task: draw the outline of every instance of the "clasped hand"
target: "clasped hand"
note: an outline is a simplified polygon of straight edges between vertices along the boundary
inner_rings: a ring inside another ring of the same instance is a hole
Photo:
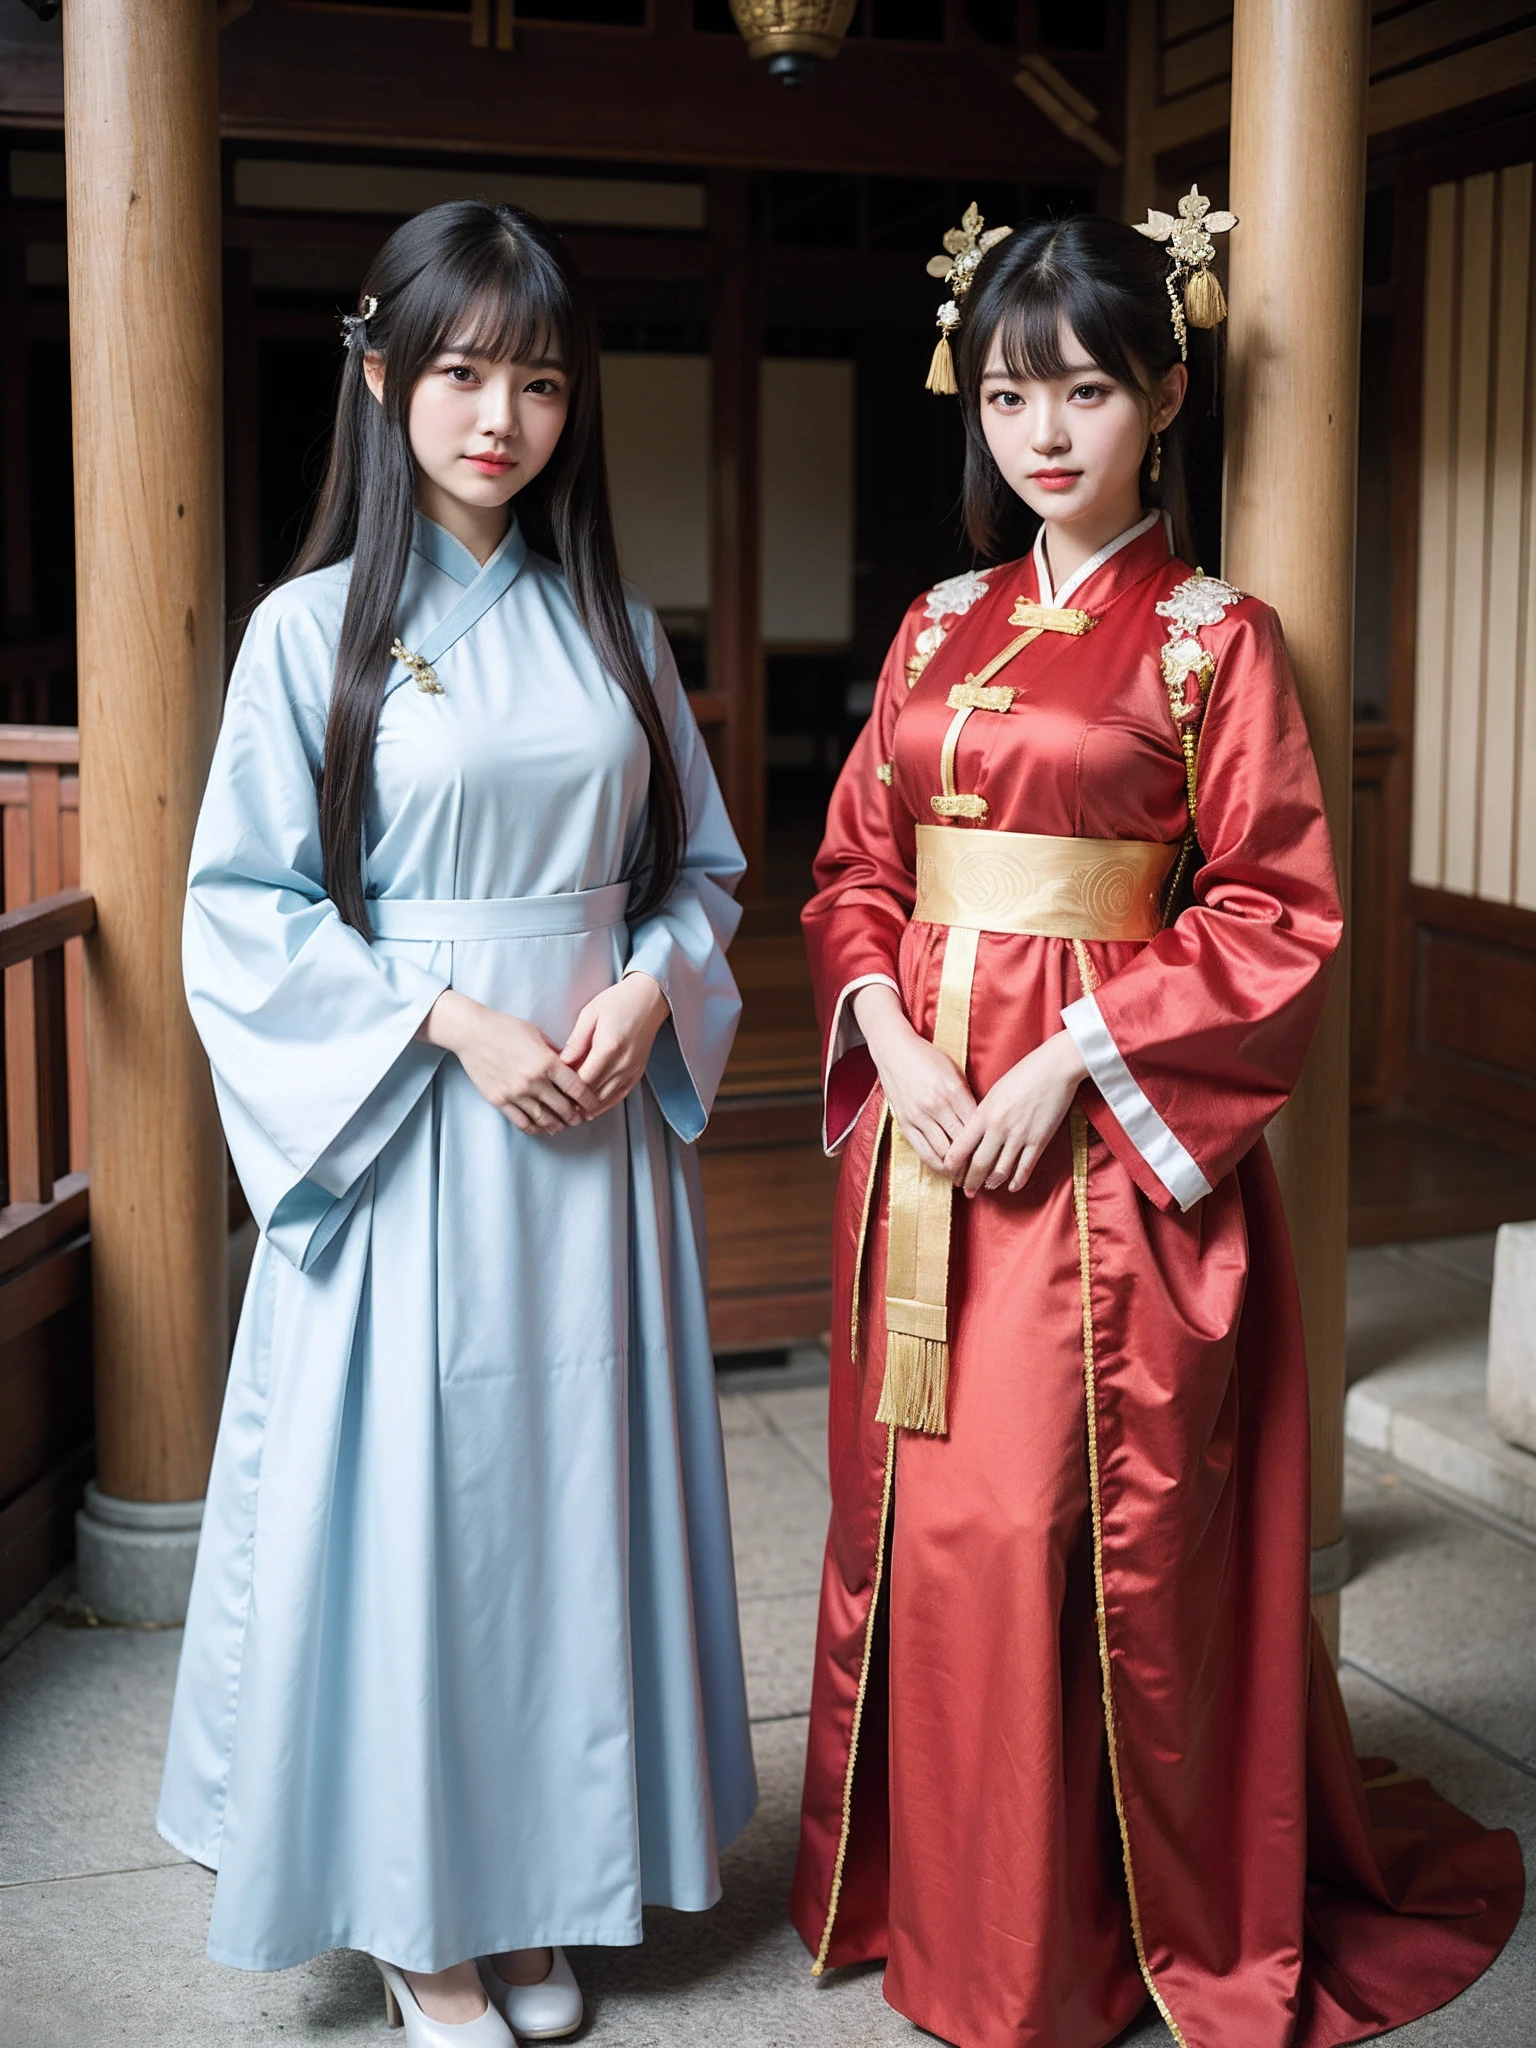
[[[580,1012],[564,1046],[557,1049],[535,1024],[479,1003],[452,989],[439,996],[417,1035],[455,1054],[479,1093],[522,1132],[552,1135],[598,1116],[622,1101],[641,1079],[656,1035],[669,1012],[667,999],[653,977],[636,971],[591,999]]]
[[[894,1118],[921,1160],[972,1196],[982,1190],[1020,1192],[1067,1112],[1086,1070],[1071,1035],[1061,1030],[1011,1067],[977,1103],[965,1078],[950,1058],[912,1028],[895,990],[875,984],[855,993],[854,1007]]]

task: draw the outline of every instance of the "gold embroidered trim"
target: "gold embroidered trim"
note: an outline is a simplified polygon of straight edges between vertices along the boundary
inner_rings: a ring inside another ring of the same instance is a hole
[[[889,1510],[893,1487],[897,1434],[894,1425],[888,1431],[885,1471],[872,1585],[860,1673],[854,1706],[842,1806],[842,1819],[825,1924],[811,1975],[819,1977],[825,1969],[838,1907],[851,1825],[851,1806],[855,1770],[883,1577]]]
[[[1102,1680],[1102,1697],[1113,1798],[1119,1827],[1133,1941],[1142,1979],[1177,2048],[1188,2046],[1153,1976],[1144,1946],[1128,1823],[1122,1794],[1105,1595],[1103,1520],[1097,1429],[1098,1420],[1090,1231],[1088,1209],[1088,1125],[1083,1111],[1074,1103],[1070,1116],[1073,1169],[1073,1200],[1078,1239],[1083,1338],[1084,1378],[1096,1621]]]
[[[879,1113],[856,1239],[854,1260],[850,1322],[850,1359],[862,1383],[862,1371],[859,1365],[859,1325],[863,1262],[874,1190],[877,1180],[882,1146],[890,1116],[889,1105],[882,1101]]]
[[[882,762],[876,765],[875,773],[877,781],[887,787],[892,786],[893,778],[893,762]]]
[[[954,1185],[946,1175],[923,1164],[898,1124],[893,1123],[889,1172],[885,1371],[876,1420],[933,1435],[946,1434],[949,1367],[948,1290]],[[947,931],[931,1042],[964,1074],[967,1062],[970,1004],[979,940],[978,930],[955,926]]]
[[[390,650],[392,657],[403,664],[409,671],[418,690],[429,695],[444,694],[443,688],[437,678],[435,670],[429,662],[408,650],[400,639],[396,638]]]
[[[1008,623],[1044,631],[1055,631],[1075,635],[1081,635],[1091,630],[1095,623],[1094,616],[1083,610],[1046,607],[1020,596]]]
[[[988,814],[988,805],[985,799],[978,795],[968,794],[936,796],[930,799],[932,809],[938,817],[955,818],[985,819]]]
[[[946,700],[948,707],[955,710],[963,709],[1007,713],[1017,693],[1011,686],[981,687],[968,677],[966,682],[952,687]]]

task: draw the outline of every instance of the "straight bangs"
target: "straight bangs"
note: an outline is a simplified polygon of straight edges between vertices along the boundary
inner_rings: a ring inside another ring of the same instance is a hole
[[[429,357],[452,349],[498,361],[555,366],[571,370],[572,307],[560,273],[528,259],[525,252],[509,243],[505,261],[488,260],[465,268],[489,271],[488,276],[464,279],[465,295],[441,322],[441,339],[434,335]]]
[[[575,378],[587,367],[576,360],[576,322],[567,280],[545,251],[505,233],[451,252],[419,280],[401,324],[417,331],[401,335],[400,366],[405,374],[423,369],[438,356],[453,349],[497,361],[558,364]]]
[[[1063,342],[1071,336],[1105,376],[1133,391],[1145,393],[1146,379],[1126,350],[1122,337],[1123,323],[1116,321],[1112,295],[1088,288],[1083,280],[1062,269],[1047,268],[1032,293],[1005,300],[996,323],[995,338],[1006,372],[1017,380],[1057,381],[1080,364],[1081,356],[1068,357]],[[978,379],[984,373],[992,350],[975,348]],[[977,343],[994,338],[977,335]]]

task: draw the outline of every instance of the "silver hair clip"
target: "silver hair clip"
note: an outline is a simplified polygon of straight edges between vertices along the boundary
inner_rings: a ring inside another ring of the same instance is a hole
[[[366,324],[378,311],[378,299],[370,294],[363,300],[361,314],[344,314],[341,319],[345,346],[367,345]]]

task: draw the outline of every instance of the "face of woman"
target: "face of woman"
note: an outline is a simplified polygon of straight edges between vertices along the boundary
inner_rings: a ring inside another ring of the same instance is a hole
[[[1057,378],[1014,377],[1006,366],[999,338],[994,336],[981,387],[981,418],[986,441],[1005,481],[1044,521],[1064,529],[1103,530],[1102,539],[1112,538],[1140,517],[1140,469],[1150,433],[1164,429],[1178,411],[1188,379],[1182,364],[1176,366],[1146,395],[1111,379],[1096,364],[1064,320],[1058,340],[1066,371]]]
[[[412,393],[408,418],[410,444],[418,473],[417,501],[423,513],[456,532],[504,524],[504,507],[548,465],[565,425],[569,407],[569,379],[557,358],[511,363],[452,346],[435,357],[423,371]],[[365,357],[365,375],[375,398],[382,398],[384,367],[382,355]]]

